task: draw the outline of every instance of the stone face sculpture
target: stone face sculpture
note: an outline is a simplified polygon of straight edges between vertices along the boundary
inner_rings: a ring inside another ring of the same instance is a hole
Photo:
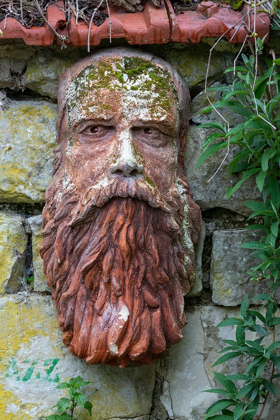
[[[184,82],[169,64],[151,55],[128,49],[114,49],[97,53],[76,63],[64,73],[60,81],[58,101],[58,144],[53,179],[46,193],[46,204],[43,214],[43,240],[41,251],[48,285],[52,287],[52,298],[56,306],[64,343],[73,354],[91,364],[104,363],[124,367],[130,362],[138,365],[151,363],[172,345],[181,340],[185,322],[183,294],[188,292],[194,279],[194,244],[197,240],[201,225],[200,210],[193,200],[182,169],[185,136],[188,124],[189,94]]]

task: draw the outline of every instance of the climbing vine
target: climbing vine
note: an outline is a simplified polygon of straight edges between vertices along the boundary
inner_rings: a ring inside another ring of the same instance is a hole
[[[203,152],[198,161],[197,167],[219,150],[224,148],[228,151],[232,147],[236,151],[228,166],[228,175],[239,174],[240,178],[236,184],[227,188],[228,199],[250,178],[254,178],[261,198],[257,201],[249,201],[244,203],[252,212],[249,219],[258,216],[259,223],[250,225],[248,229],[259,230],[260,240],[245,243],[240,246],[251,250],[258,264],[249,270],[252,281],[265,283],[268,291],[254,297],[253,302],[261,305],[259,309],[250,309],[248,295],[243,300],[238,317],[228,318],[219,324],[218,328],[236,326],[235,340],[223,340],[226,345],[214,366],[226,363],[231,359],[242,358],[247,364],[246,372],[229,375],[214,372],[216,381],[222,384],[220,388],[212,389],[205,391],[218,394],[222,397],[210,406],[206,412],[205,419],[218,420],[261,420],[269,395],[275,396],[280,393],[280,389],[274,380],[280,376],[280,356],[278,352],[280,341],[276,341],[276,328],[280,323],[276,294],[280,284],[280,237],[279,233],[280,185],[280,75],[279,71],[280,59],[276,59],[274,52],[270,52],[271,59],[262,55],[264,40],[256,39],[255,48],[251,48],[250,56],[242,54],[241,66],[236,65],[225,72],[234,72],[235,79],[231,86],[216,86],[209,89],[221,92],[221,100],[203,112],[216,109],[220,116],[224,107],[243,117],[243,121],[230,129],[227,121],[223,124],[216,122],[199,125],[214,130],[206,139],[203,148]]]

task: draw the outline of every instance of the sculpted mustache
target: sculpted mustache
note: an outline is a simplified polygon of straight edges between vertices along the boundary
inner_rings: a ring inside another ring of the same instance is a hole
[[[152,187],[142,180],[122,179],[117,179],[108,182],[104,181],[103,185],[96,186],[89,188],[79,201],[77,205],[72,219],[68,226],[72,227],[82,222],[95,213],[97,209],[102,207],[113,198],[134,198],[148,203],[152,207],[161,209],[165,212],[170,213],[170,207],[160,193],[155,187]]]

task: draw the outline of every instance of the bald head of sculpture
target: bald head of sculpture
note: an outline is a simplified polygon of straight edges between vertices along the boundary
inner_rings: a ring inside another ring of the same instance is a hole
[[[98,53],[75,64],[62,76],[59,89],[58,147],[53,181],[47,192],[44,214],[44,239],[41,249],[48,284],[53,287],[52,296],[57,308],[60,326],[64,332],[64,342],[74,354],[92,363],[105,363],[124,366],[131,361],[136,364],[151,363],[167,348],[181,339],[181,331],[185,321],[183,306],[183,294],[189,290],[194,274],[194,255],[193,244],[197,239],[201,222],[199,210],[192,199],[182,171],[182,158],[188,121],[189,97],[188,89],[176,71],[167,63],[148,54],[125,49],[115,49]]]

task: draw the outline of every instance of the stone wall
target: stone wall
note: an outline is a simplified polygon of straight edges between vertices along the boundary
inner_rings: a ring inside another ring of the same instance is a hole
[[[45,282],[39,251],[41,236],[41,213],[44,202],[44,192],[50,181],[53,161],[52,151],[55,147],[56,95],[58,80],[65,68],[86,54],[85,49],[69,49],[27,47],[19,41],[0,42],[0,99],[3,107],[0,116],[0,141],[2,145],[0,152],[0,320],[2,327],[0,331],[0,419],[42,419],[53,412],[52,407],[60,397],[64,396],[64,390],[56,390],[57,383],[79,375],[91,383],[86,389],[87,398],[93,403],[93,420],[117,419],[166,420],[202,420],[206,409],[216,397],[203,391],[215,385],[212,366],[223,344],[222,339],[233,337],[234,327],[219,330],[214,326],[227,317],[237,313],[238,306],[246,292],[252,296],[266,285],[249,283],[246,271],[251,263],[247,253],[237,247],[256,232],[246,232],[246,209],[242,201],[258,197],[253,184],[247,183],[230,201],[225,198],[227,185],[236,181],[228,178],[225,163],[217,176],[208,182],[222,159],[222,153],[210,159],[196,172],[195,165],[208,130],[199,127],[200,123],[217,119],[214,113],[201,115],[201,110],[208,105],[203,93],[204,82],[210,46],[206,43],[196,46],[181,45],[153,46],[147,48],[176,66],[190,88],[193,99],[189,134],[185,157],[185,169],[195,198],[203,210],[204,226],[197,252],[197,282],[186,301],[188,324],[185,328],[183,341],[174,347],[156,364],[139,368],[129,367],[123,370],[100,365],[92,367],[72,356],[62,343],[55,310],[50,297],[50,291]],[[210,83],[230,82],[223,73],[232,63],[238,48],[222,42],[213,54],[209,72]],[[277,401],[271,400],[263,419],[277,419]],[[243,367],[235,361],[216,369],[221,372],[233,372]],[[77,418],[85,420],[90,417],[82,411]],[[232,126],[237,121],[228,113]]]

